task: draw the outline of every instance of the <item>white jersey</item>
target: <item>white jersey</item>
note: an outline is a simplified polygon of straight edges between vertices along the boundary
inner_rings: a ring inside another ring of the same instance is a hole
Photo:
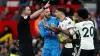
[[[94,34],[93,33],[94,29],[94,25],[92,21],[82,21],[84,22],[76,23],[75,25],[77,33],[79,34],[81,38],[80,37],[81,41],[80,44],[80,48],[86,50],[93,50],[94,48],[94,40],[93,42]]]
[[[66,17],[63,21],[59,22],[59,27],[60,25],[61,29],[66,30],[72,27],[74,27],[74,22],[68,17]],[[67,48],[73,48],[72,43],[66,43],[65,46]],[[62,33],[62,37],[66,39],[70,37],[69,36],[65,34]]]

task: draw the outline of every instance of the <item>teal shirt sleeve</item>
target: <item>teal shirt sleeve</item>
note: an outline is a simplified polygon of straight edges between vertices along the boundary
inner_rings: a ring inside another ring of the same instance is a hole
[[[46,32],[42,23],[43,22],[38,22],[40,23],[38,25],[41,36],[44,37],[48,36],[52,33],[51,32],[46,30]]]
[[[56,18],[54,19],[55,23],[55,27],[58,27],[59,23],[59,20]]]

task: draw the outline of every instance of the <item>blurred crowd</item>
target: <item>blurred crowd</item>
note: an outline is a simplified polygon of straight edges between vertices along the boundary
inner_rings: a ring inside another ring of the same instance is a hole
[[[0,56],[7,56],[18,55],[20,52],[18,50],[17,42],[12,39],[12,31],[10,27],[6,25],[4,28],[4,30],[0,35]]]
[[[51,5],[57,4],[55,5],[62,4],[80,4],[81,3],[80,0],[50,0],[50,2]],[[18,0],[19,2],[18,6],[19,4],[20,6],[23,5],[30,5],[30,0]],[[44,4],[48,2],[46,1],[49,1],[49,0],[32,0],[32,4],[34,5],[38,3]],[[0,0],[0,6],[7,6],[7,1],[10,1],[8,0]],[[90,0],[90,1],[91,1],[92,0]]]
[[[13,38],[12,34],[13,36],[12,31],[10,27],[6,25],[4,28],[4,30],[0,35],[0,56],[21,56],[21,54],[18,47],[19,47],[19,45],[18,40],[13,40]],[[42,49],[43,45],[43,40],[40,35],[36,35],[38,36],[32,37],[34,38],[32,42],[33,44],[33,49],[36,56],[41,56]]]
[[[15,9],[14,14],[11,13],[8,7],[4,7],[6,8],[1,12],[0,13],[0,20],[18,20],[20,15],[19,10],[20,9]],[[74,13],[72,9],[70,7],[66,7],[66,10],[65,15],[68,16],[73,16],[73,12]],[[40,9],[41,8],[41,4],[36,4],[35,7],[35,9],[31,11],[34,12]],[[57,5],[53,5],[53,9],[51,11],[51,15],[53,16],[55,15],[53,15],[57,7]]]

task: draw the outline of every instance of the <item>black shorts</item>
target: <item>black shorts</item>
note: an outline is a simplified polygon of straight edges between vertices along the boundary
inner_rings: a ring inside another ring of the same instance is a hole
[[[77,54],[77,56],[94,56],[94,50],[86,50],[80,49]]]
[[[72,54],[74,50],[73,48],[63,48],[63,49],[60,56],[74,56]]]
[[[24,44],[19,44],[19,49],[21,53],[22,56],[35,56],[33,50],[32,44],[30,43],[31,44],[27,43],[22,43]]]

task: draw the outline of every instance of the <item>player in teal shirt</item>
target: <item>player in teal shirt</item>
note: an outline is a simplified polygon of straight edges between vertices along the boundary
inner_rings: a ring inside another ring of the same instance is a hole
[[[50,16],[50,9],[47,9],[44,11],[45,17],[39,22],[38,27],[39,25],[39,30],[41,35],[44,39],[44,44],[42,54],[42,56],[60,56],[60,51],[61,53],[60,49],[61,51],[60,47],[60,43],[58,37],[58,35],[56,31],[52,31],[49,27],[48,29],[49,26],[50,28],[52,24],[54,24],[56,28],[57,26],[58,28],[59,22],[58,18],[57,20],[56,17],[54,17]],[[47,23],[48,27],[46,27],[45,26]]]

